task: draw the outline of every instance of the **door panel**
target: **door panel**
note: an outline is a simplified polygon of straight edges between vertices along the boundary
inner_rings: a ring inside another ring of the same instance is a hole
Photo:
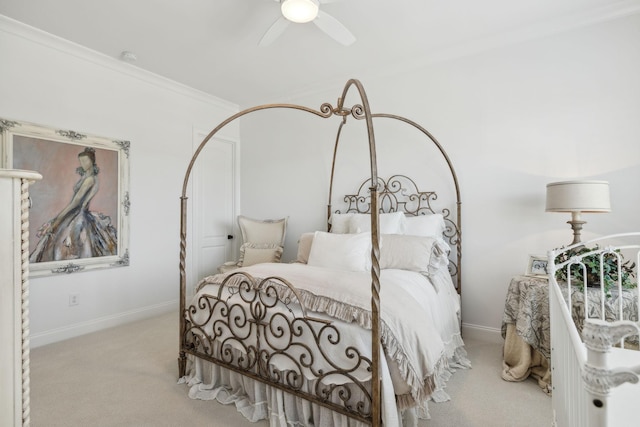
[[[218,266],[231,259],[235,251],[235,239],[229,239],[228,236],[235,236],[236,200],[236,142],[219,138],[213,138],[201,152],[194,168],[193,179],[193,189],[194,199],[192,205],[191,223],[193,224],[193,247],[192,280],[188,280],[191,288],[203,277],[217,272]],[[199,132],[194,132],[194,150],[207,135]]]

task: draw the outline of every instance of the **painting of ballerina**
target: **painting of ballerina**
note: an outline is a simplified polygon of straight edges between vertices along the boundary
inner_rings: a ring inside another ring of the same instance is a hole
[[[70,273],[102,267],[129,265],[128,242],[128,224],[129,204],[127,182],[129,141],[113,141],[70,131],[55,131],[49,135],[45,132],[24,132],[23,127],[29,128],[35,125],[13,124],[9,133],[3,126],[3,144],[5,152],[10,152],[11,168],[37,171],[43,175],[43,180],[29,189],[31,201],[29,231],[30,254],[29,259],[32,275]]]

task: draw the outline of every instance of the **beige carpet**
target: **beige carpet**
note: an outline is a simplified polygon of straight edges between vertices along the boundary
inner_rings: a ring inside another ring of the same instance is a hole
[[[268,426],[268,422],[250,423],[237,412],[234,406],[188,399],[186,386],[177,384],[178,313],[169,313],[164,315],[34,349],[31,354],[31,423],[33,427],[75,426],[183,426],[200,427]],[[496,344],[466,340],[467,350],[474,367],[470,370],[458,371],[449,383],[447,390],[453,398],[450,402],[429,405],[433,419],[421,421],[420,427],[551,426],[551,400],[531,379],[518,384],[501,380],[502,347]]]

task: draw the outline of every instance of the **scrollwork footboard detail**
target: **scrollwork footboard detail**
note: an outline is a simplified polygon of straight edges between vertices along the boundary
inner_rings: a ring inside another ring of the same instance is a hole
[[[334,323],[309,316],[295,288],[284,279],[273,277],[259,281],[243,271],[227,277],[218,287],[216,295],[201,293],[185,310],[185,329],[182,335],[182,347],[185,352],[216,364],[366,423],[372,423],[372,398],[370,380],[372,362],[357,348],[343,343],[341,332]],[[282,285],[286,286],[298,300],[294,301],[281,293]]]

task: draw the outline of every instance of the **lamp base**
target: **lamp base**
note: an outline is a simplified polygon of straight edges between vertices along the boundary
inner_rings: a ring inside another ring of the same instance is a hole
[[[573,237],[574,235],[573,242],[570,244],[576,244],[581,242],[581,231],[583,227],[584,224],[586,224],[586,221],[572,219],[572,220],[566,222],[570,224],[573,231]]]

